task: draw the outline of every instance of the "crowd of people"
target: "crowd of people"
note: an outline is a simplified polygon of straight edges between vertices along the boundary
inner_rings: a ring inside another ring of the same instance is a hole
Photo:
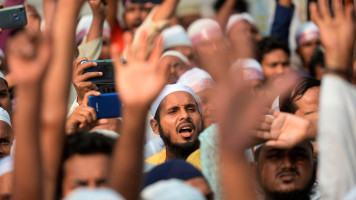
[[[296,12],[293,0],[276,0],[269,35],[262,34],[259,19],[248,13],[249,3],[244,0],[216,0],[215,15],[204,17],[201,12],[204,1],[180,0],[43,0],[43,17],[36,8],[22,0],[5,0],[0,10],[24,3],[27,16],[27,26],[5,30],[0,30],[0,200],[44,199],[87,200],[145,199],[150,200],[250,199],[279,200],[352,200],[356,199],[356,91],[356,82],[356,27],[355,2],[348,0],[329,0],[306,1],[308,17],[292,33],[291,24]],[[105,118],[90,101],[109,95],[122,104],[117,109],[111,101],[100,102],[118,116]],[[78,16],[85,2],[90,4],[91,15]],[[103,62],[112,67],[111,71],[96,70]],[[111,83],[99,84],[93,80],[113,78]]]

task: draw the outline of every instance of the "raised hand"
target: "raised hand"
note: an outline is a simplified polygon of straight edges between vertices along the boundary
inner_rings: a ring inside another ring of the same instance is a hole
[[[26,31],[21,31],[23,32],[18,33],[14,38],[10,40],[8,47],[8,55],[7,59],[9,64],[9,70],[15,84],[19,84],[23,85],[35,83],[39,83],[42,81],[48,67],[51,54],[51,46],[50,41],[48,37],[43,37],[39,36],[35,38],[29,36]]]
[[[312,131],[312,125],[311,121],[288,113],[278,112],[275,111],[273,114],[275,118],[272,123],[270,133],[265,133],[264,135],[260,135],[262,139],[268,140],[265,145],[271,146],[277,148],[291,148],[303,141],[308,139],[312,139],[310,132]]]
[[[353,14],[354,6],[351,4],[346,5],[346,8],[343,8],[341,0],[332,0],[332,6],[334,14],[334,17],[330,14],[328,5],[326,0],[318,0],[318,5],[314,2],[310,4],[311,19],[316,23],[320,30],[321,41],[326,50],[325,55],[325,59],[327,68],[333,69],[337,69],[346,71],[350,59],[352,54],[356,36],[355,31],[355,25],[354,18]]]
[[[160,36],[156,41],[155,46],[149,58],[146,59],[148,53],[147,50],[147,43],[148,37],[145,31],[140,36],[140,42],[135,53],[129,44],[126,51],[127,59],[126,63],[121,63],[119,56],[119,47],[114,45],[112,50],[115,60],[114,64],[115,68],[116,87],[120,93],[120,97],[125,106],[132,105],[150,106],[150,105],[158,95],[165,85],[167,80],[168,70],[167,66],[159,65],[158,64],[162,51],[162,39]]]
[[[89,91],[93,90],[97,90],[99,88],[93,82],[87,81],[87,79],[97,77],[103,76],[102,72],[90,72],[83,74],[84,70],[93,67],[97,66],[97,63],[93,62],[87,62],[83,64],[79,64],[83,61],[88,60],[87,58],[81,58],[74,61],[73,66],[74,72],[73,70],[72,81],[74,86],[77,92],[77,103],[81,105],[84,98],[84,95]]]

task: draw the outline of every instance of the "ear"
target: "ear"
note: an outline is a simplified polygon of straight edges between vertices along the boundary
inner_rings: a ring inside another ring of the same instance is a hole
[[[151,119],[150,122],[151,127],[153,132],[158,135],[160,135],[159,128],[158,120],[157,122],[155,119]]]

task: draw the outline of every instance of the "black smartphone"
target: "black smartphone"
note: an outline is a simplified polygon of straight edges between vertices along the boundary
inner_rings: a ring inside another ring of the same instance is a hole
[[[0,9],[0,28],[4,30],[5,29],[17,28],[25,26],[27,24],[27,20],[26,11],[24,5],[15,5],[17,6],[13,6]]]

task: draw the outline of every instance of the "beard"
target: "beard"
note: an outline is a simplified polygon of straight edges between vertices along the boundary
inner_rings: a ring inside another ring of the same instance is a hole
[[[174,157],[169,159],[184,159],[186,160],[190,154],[194,152],[195,150],[199,149],[200,145],[200,141],[197,139],[191,142],[181,143],[183,144],[177,143],[172,143],[169,136],[166,136],[160,124],[159,125],[160,137],[161,137],[165,145],[167,150],[169,150]]]
[[[316,166],[314,166],[313,173],[311,178],[307,186],[302,190],[295,190],[287,192],[273,191],[268,191],[267,190],[268,196],[272,197],[269,199],[278,200],[310,200],[311,195],[315,194],[314,187],[316,179]]]

